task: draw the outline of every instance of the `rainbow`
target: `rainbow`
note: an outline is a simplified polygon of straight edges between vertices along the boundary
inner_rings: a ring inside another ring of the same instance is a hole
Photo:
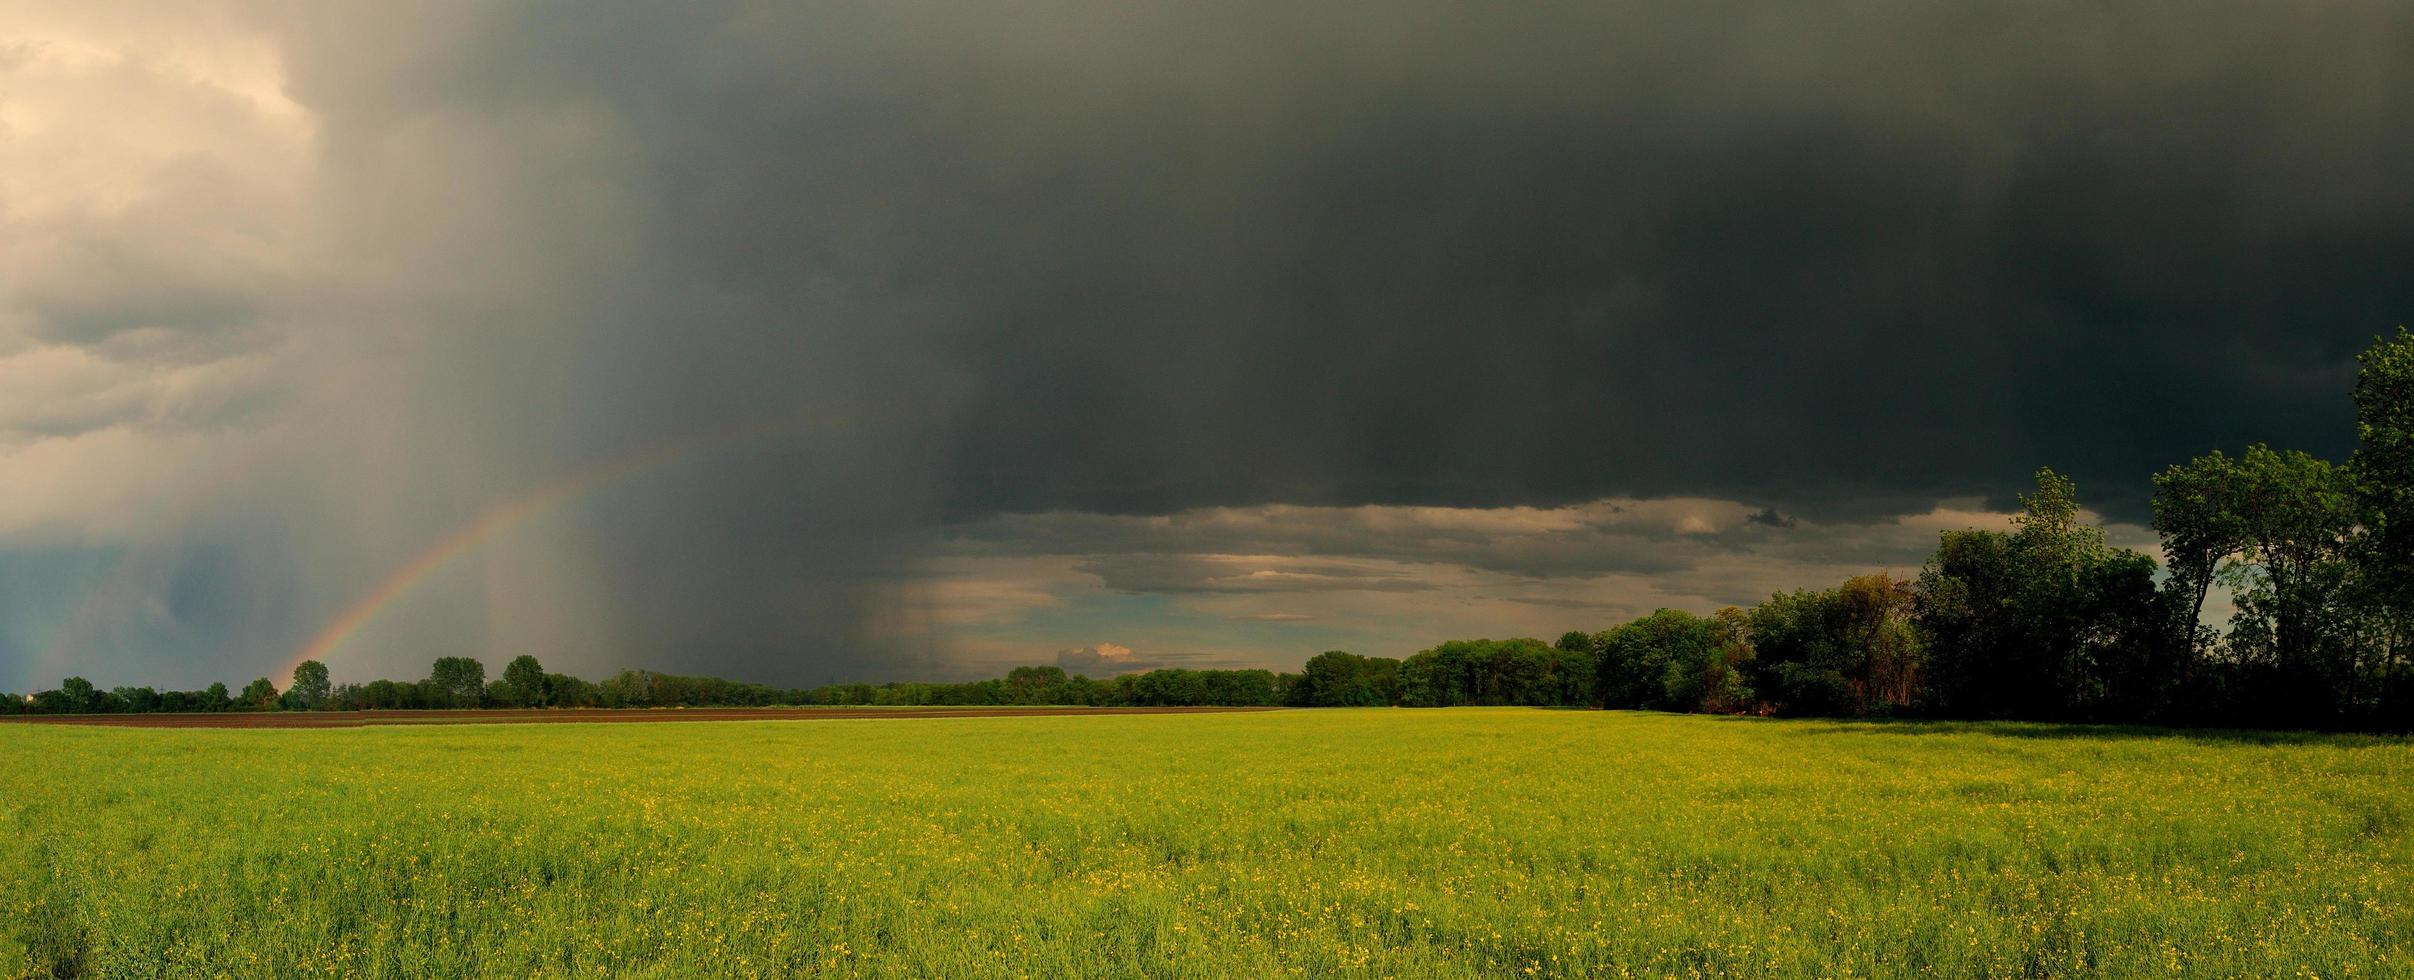
[[[305,661],[324,661],[388,606],[456,558],[516,526],[559,505],[615,481],[701,453],[740,442],[788,426],[752,425],[699,439],[673,441],[577,470],[539,485],[486,510],[391,571],[332,620],[289,658],[277,677],[287,677]]]

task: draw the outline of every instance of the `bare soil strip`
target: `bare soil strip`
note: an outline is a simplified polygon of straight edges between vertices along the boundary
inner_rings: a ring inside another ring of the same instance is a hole
[[[151,728],[350,728],[371,726],[574,722],[584,723],[943,718],[1215,713],[1278,710],[1259,707],[1059,707],[871,708],[837,707],[825,708],[506,709],[486,710],[391,710],[348,712],[279,712],[169,713],[102,715],[33,715],[0,717],[0,722]]]

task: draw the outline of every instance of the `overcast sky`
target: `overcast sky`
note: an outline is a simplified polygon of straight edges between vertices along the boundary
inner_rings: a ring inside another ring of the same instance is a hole
[[[2320,3],[1360,2],[248,3],[0,2],[0,689],[51,687],[63,676],[186,687],[280,673],[316,639],[339,681],[421,676],[436,655],[516,656],[592,676],[625,665],[786,683],[977,676],[1032,662],[1105,673],[1169,664],[1292,667],[1328,647],[1399,657],[1444,638],[1591,631],[1664,605],[1703,611],[1870,570],[1915,571],[1942,528],[1995,525],[2037,465],[2068,471],[2119,541],[2141,547],[2148,475],[2197,453],[2262,441],[2341,457],[2351,442],[2352,353],[2414,313],[2414,6],[2392,0]]]

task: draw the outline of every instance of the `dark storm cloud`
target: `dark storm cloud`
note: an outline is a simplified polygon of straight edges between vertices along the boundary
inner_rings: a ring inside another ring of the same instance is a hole
[[[237,489],[292,528],[194,621],[239,619],[269,595],[300,633],[483,509],[601,461],[695,443],[489,548],[462,595],[386,641],[393,663],[422,663],[434,636],[485,648],[559,641],[580,670],[640,662],[776,680],[912,674],[933,644],[883,622],[936,522],[966,529],[1011,512],[1150,514],[1257,504],[1500,506],[1687,494],[1770,509],[1690,548],[1779,548],[1790,521],[1838,527],[1970,495],[2005,501],[2040,463],[2073,471],[2089,504],[2134,517],[2150,470],[2209,448],[2262,440],[2336,454],[2346,446],[2348,357],[2372,335],[2413,316],[2414,9],[2398,3],[2007,5],[1737,2],[1625,4],[901,3],[266,4],[247,21],[272,34],[317,165],[275,262],[138,233],[147,211],[92,225],[104,246],[18,293],[43,343],[165,345],[162,363],[271,350],[307,391],[210,395],[240,418],[283,406],[282,482]],[[1525,573],[1674,570],[1651,533],[1465,537],[1443,529],[1412,553]],[[1387,549],[1375,529],[1257,535],[1312,557]],[[1121,559],[1098,574],[1150,590],[1214,585],[1197,568]],[[26,415],[60,431],[162,412],[154,399]],[[239,194],[183,193],[205,215],[242,216]],[[501,601],[527,581],[572,593],[551,604]],[[567,641],[529,624],[592,619]],[[157,228],[220,227],[175,212]]]
[[[764,398],[801,362],[825,377],[871,377],[859,409],[932,440],[936,502],[954,516],[1055,507],[1140,513],[1248,502],[1502,504],[1683,493],[1775,501],[1805,513],[1894,513],[1962,492],[2005,498],[2041,463],[2073,470],[2103,503],[2133,514],[2148,470],[2213,446],[2264,439],[2336,453],[2346,442],[2343,364],[2369,336],[2414,314],[2404,272],[2414,260],[2414,189],[2397,174],[2414,146],[2414,14],[2401,4],[1924,5],[1750,2],[1669,4],[1100,5],[1059,3],[465,8],[407,45],[349,19],[296,42],[297,93],[353,137],[437,113],[513,128],[502,152],[526,162],[565,115],[616,133],[609,149],[640,155],[610,189],[642,214],[637,294],[672,293],[629,319],[639,406],[649,413],[728,409]],[[577,170],[575,153],[536,170]]]
[[[956,555],[1087,555],[1082,571],[1099,576],[1110,589],[1139,592],[1232,591],[1305,591],[1333,589],[1413,590],[1421,584],[1393,570],[1374,570],[1347,563],[1354,559],[1451,564],[1533,578],[1607,573],[1662,574],[1689,567],[1681,552],[1762,550],[1771,542],[1766,529],[1723,513],[1741,508],[1712,500],[1628,505],[1604,501],[1554,511],[1376,507],[1336,508],[1288,506],[1216,509],[1147,517],[1065,512],[1005,515],[943,529],[943,550]],[[1283,564],[1284,576],[1253,576],[1252,555],[1309,560]],[[1681,530],[1687,517],[1718,513],[1718,522]]]
[[[1748,515],[1743,519],[1748,523],[1783,529],[1793,528],[1798,524],[1794,519],[1781,514],[1773,508],[1764,508]]]
[[[945,529],[935,550],[958,559],[1077,558],[1070,567],[1112,591],[1174,595],[1428,590],[1461,570],[1527,583],[1550,584],[1612,577],[1679,582],[1722,601],[1748,601],[1768,581],[1794,586],[1818,584],[1820,575],[1916,569],[1934,549],[1939,530],[2004,526],[2003,514],[1950,508],[1876,521],[1810,524],[1726,501],[1675,498],[1649,501],[1600,501],[1564,508],[1301,507],[1220,508],[1149,516],[1066,513],[1004,515]],[[2116,545],[2151,548],[2151,533],[2133,524],[2114,524],[2110,529]],[[1750,587],[1716,583],[1720,576],[1749,580]]]

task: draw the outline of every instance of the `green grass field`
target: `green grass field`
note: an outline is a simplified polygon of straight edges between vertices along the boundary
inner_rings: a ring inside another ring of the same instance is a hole
[[[1226,715],[441,727],[308,731],[174,731],[0,725],[0,976],[883,975],[943,976],[2070,975],[2414,976],[2414,743],[2384,738],[2247,738],[2029,726],[1916,726],[1509,709],[1300,711]]]

